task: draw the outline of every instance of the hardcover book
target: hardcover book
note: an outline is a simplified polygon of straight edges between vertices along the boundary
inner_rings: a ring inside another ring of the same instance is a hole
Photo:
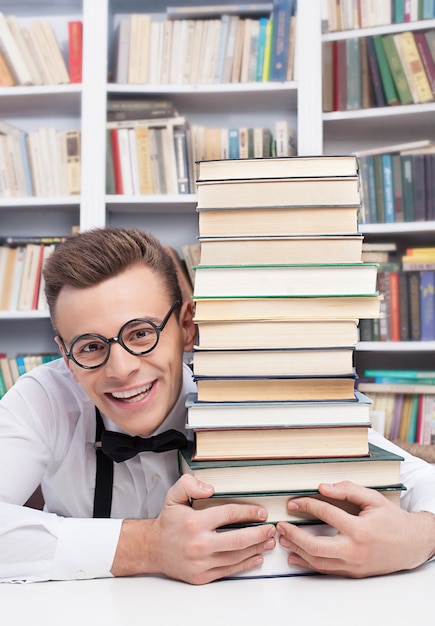
[[[341,177],[354,176],[358,173],[356,160],[354,156],[348,155],[334,155],[330,156],[308,156],[296,157],[254,158],[198,161],[199,181],[204,181],[232,179],[246,179],[271,178],[330,177],[336,176]]]
[[[200,265],[195,268],[195,278],[194,297],[229,297],[300,296],[334,296],[369,295],[376,292],[377,264],[355,263],[357,264],[311,264],[238,266],[234,265],[220,266],[208,266]]]
[[[187,428],[239,427],[284,426],[300,426],[306,424],[327,426],[339,423],[365,424],[370,426],[370,409],[373,401],[356,389],[354,398],[349,401],[307,401],[297,402],[293,401],[273,402],[230,402],[226,401],[212,402],[199,402],[196,394],[189,394],[186,399],[187,415]]]
[[[211,182],[202,180],[197,182],[198,208],[255,207],[278,207],[284,205],[284,198],[288,198],[291,206],[348,206],[360,203],[359,180],[358,176],[341,178],[337,177],[324,177],[317,179],[303,178],[247,179],[215,181]]]
[[[354,235],[358,228],[358,214],[360,203],[337,207],[332,205],[328,206],[292,206],[256,207],[197,208],[199,220],[199,232],[202,237],[270,236],[295,235],[316,235],[327,234]]]
[[[278,319],[203,321],[195,313],[195,321],[198,330],[196,347],[200,349],[228,349],[237,350],[251,348],[333,348],[340,345],[349,346],[355,346],[358,341],[358,321],[353,319]]]
[[[349,400],[354,398],[354,390],[356,378],[356,374],[350,373],[348,375],[334,376],[335,375],[313,376],[249,377],[245,376],[233,377],[195,377],[199,401],[220,401],[224,398],[228,401],[286,401],[293,400],[297,401],[330,400]]]
[[[197,346],[193,355],[193,371],[196,376],[317,376],[331,374],[337,375],[346,374],[352,371],[354,364],[354,347],[343,347],[316,349],[287,349],[281,346],[273,349],[264,348],[260,349],[253,348],[237,350],[233,348],[229,349],[201,349]]]
[[[300,263],[355,263],[361,261],[362,245],[363,236],[356,234],[344,236],[333,235],[317,236],[234,237],[219,238],[203,237],[199,238],[201,246],[200,265],[254,264],[263,263],[267,264]]]
[[[190,474],[202,481],[212,484],[216,493],[237,494],[249,492],[267,492],[303,490],[317,490],[320,482],[332,483],[349,480],[357,484],[369,487],[380,487],[400,483],[400,467],[403,457],[369,443],[369,454],[358,457],[334,457],[322,459],[289,459],[221,461],[193,461],[191,457],[192,450],[188,448],[179,452],[179,465],[181,474]]]
[[[381,298],[377,292],[366,296],[310,297],[286,296],[255,297],[215,298],[194,296],[196,318],[200,320],[256,320],[268,318],[275,320],[284,317],[300,319],[304,318],[332,318],[336,319],[351,318],[374,318],[379,317]]]
[[[344,423],[326,426],[317,426],[311,425],[272,427],[272,426],[236,428],[232,427],[222,427],[194,429],[194,446],[191,460],[271,459],[284,458],[323,458],[340,456],[344,457],[361,456],[368,453],[368,424],[348,424]]]
[[[285,521],[296,524],[305,525],[318,520],[310,514],[301,512],[289,512],[287,508],[287,502],[293,498],[304,497],[309,497],[329,503],[353,515],[358,515],[360,508],[352,503],[325,497],[316,490],[302,490],[289,492],[278,492],[231,494],[217,494],[209,498],[192,500],[191,506],[196,510],[203,510],[211,507],[220,506],[231,503],[244,504],[252,504],[265,507],[268,512],[267,523],[274,523]],[[390,501],[399,506],[401,493],[407,489],[401,484],[375,488]]]

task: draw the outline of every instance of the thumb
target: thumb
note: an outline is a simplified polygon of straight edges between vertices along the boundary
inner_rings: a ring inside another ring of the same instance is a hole
[[[342,501],[347,501],[356,505],[362,510],[372,506],[382,505],[387,501],[385,497],[376,490],[361,486],[350,481],[343,481],[335,484],[323,483],[319,484],[319,492],[326,497]]]
[[[198,480],[192,476],[188,475],[183,475],[168,491],[166,497],[166,504],[172,505],[179,504],[188,504],[191,499],[207,498],[213,495],[214,491],[214,487],[211,485]]]

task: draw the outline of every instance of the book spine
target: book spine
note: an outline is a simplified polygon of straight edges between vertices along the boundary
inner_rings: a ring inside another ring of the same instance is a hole
[[[293,0],[275,0],[272,13],[273,27],[270,81],[286,81],[289,38],[290,22],[293,11]]]
[[[3,13],[0,13],[0,48],[8,66],[12,73],[16,82],[20,85],[32,85],[32,78],[24,59],[8,25],[7,21]]]
[[[394,203],[393,176],[392,155],[388,153],[381,156],[384,199],[384,217],[386,223],[395,223]]]
[[[68,65],[70,80],[71,83],[82,83],[82,22],[77,20],[68,22]]]
[[[136,156],[139,187],[139,194],[144,195],[153,193],[150,150],[149,139],[149,128],[145,126],[139,126],[134,129],[135,137]]]
[[[435,340],[435,270],[427,270],[420,273],[420,307],[421,341],[431,341]]]
[[[407,60],[407,65],[409,69],[409,76],[408,80],[412,83],[415,89],[415,94],[414,101],[422,103],[433,101],[433,95],[431,87],[415,40],[414,35],[410,30],[399,34],[396,36],[400,43],[403,54]]]
[[[334,42],[333,49],[333,85],[334,89],[333,93],[334,109],[336,111],[346,110],[347,102],[347,60],[346,62],[347,49],[346,40],[339,40]]]
[[[408,277],[406,272],[399,272],[399,309],[400,331],[400,340],[405,341],[410,339],[410,330],[409,307],[409,300]]]
[[[360,38],[348,38],[346,42],[346,110],[355,110],[361,108],[361,75],[360,52]]]
[[[377,61],[380,73],[381,79],[386,101],[390,105],[395,105],[399,104],[399,100],[393,78],[382,41],[382,36],[376,34],[373,39]]]
[[[402,180],[403,198],[404,222],[410,222],[414,221],[413,187],[413,178],[412,155],[401,155],[402,169]]]
[[[189,194],[190,189],[188,166],[188,158],[187,143],[186,130],[183,128],[176,128],[174,131],[174,144],[176,164],[178,193],[181,194]]]
[[[390,272],[389,277],[389,286],[390,308],[390,341],[400,341],[400,314],[399,291],[399,272]]]
[[[413,199],[414,221],[426,221],[426,199],[425,176],[425,165],[424,154],[411,154],[413,190]]]
[[[382,107],[386,105],[386,100],[382,82],[382,80],[376,55],[375,47],[373,37],[370,36],[366,38],[366,45],[370,78],[371,78],[371,83],[375,105],[378,107]]]
[[[409,80],[404,69],[398,47],[400,43],[394,35],[384,35],[381,39],[385,54],[399,99],[402,105],[413,103],[414,101],[409,84]]]
[[[113,162],[114,177],[115,189],[116,194],[123,194],[123,187],[121,169],[120,150],[118,136],[118,130],[113,128],[110,132],[111,144],[112,148]]]

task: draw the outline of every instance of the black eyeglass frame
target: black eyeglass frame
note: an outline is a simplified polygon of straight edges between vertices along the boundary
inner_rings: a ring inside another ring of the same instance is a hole
[[[62,337],[58,334],[58,339],[62,345],[66,358],[73,361],[75,364],[83,369],[92,370],[99,368],[106,364],[110,356],[110,348],[112,343],[118,343],[129,353],[133,355],[140,356],[148,354],[155,349],[159,342],[160,336],[176,307],[181,304],[178,299],[172,305],[168,312],[165,316],[160,325],[157,325],[153,322],[144,318],[135,318],[128,321],[121,327],[117,335],[111,338],[107,338],[97,333],[86,333],[77,337],[72,343],[69,350],[68,350]],[[154,345],[147,350],[138,352],[132,350],[125,345],[122,336],[124,329],[134,322],[145,322],[153,327],[156,332],[156,341]],[[107,345],[107,354],[101,363],[97,365],[84,365],[77,361],[72,352],[77,341],[81,340],[85,337],[94,337],[100,340]]]

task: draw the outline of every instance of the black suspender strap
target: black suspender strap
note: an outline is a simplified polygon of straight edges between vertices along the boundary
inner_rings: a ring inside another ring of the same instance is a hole
[[[110,518],[111,514],[113,479],[113,461],[102,451],[101,442],[101,437],[104,430],[104,425],[98,408],[96,408],[96,436],[95,440],[96,460],[96,471],[93,518]]]

